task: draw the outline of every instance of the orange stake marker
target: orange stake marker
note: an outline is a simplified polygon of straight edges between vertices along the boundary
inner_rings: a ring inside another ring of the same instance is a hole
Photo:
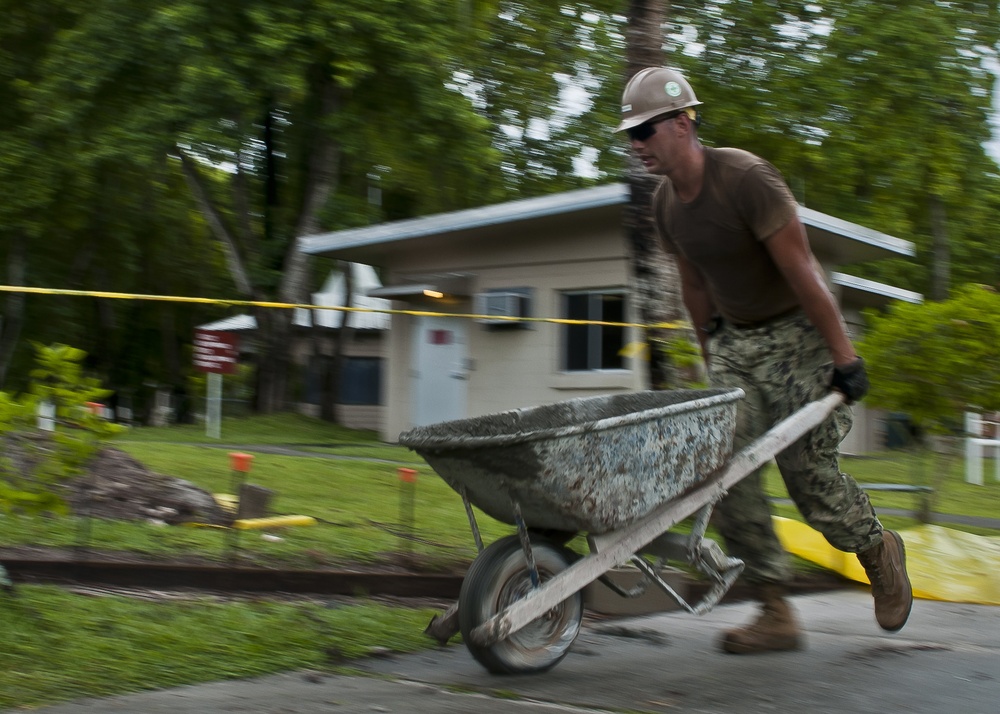
[[[409,483],[415,483],[417,479],[417,471],[414,469],[402,467],[398,469],[399,478],[403,481]]]
[[[232,470],[242,473],[247,473],[250,471],[252,462],[254,460],[254,456],[250,454],[238,452],[230,452],[229,455]]]

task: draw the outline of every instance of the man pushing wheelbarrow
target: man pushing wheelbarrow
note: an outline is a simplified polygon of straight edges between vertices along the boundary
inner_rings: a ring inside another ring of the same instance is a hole
[[[808,244],[794,198],[777,169],[762,159],[741,149],[705,147],[698,139],[699,101],[684,76],[668,68],[646,68],[637,73],[626,85],[622,99],[622,120],[616,130],[626,132],[632,149],[649,173],[663,177],[653,199],[654,220],[666,250],[676,257],[685,305],[697,331],[712,388],[741,388],[746,395],[737,408],[734,448],[739,449],[832,388],[843,393],[848,404],[864,397],[869,386],[864,364],[848,338],[844,322]],[[897,533],[882,528],[868,497],[852,477],[839,471],[838,447],[853,423],[850,408],[843,403],[824,422],[774,457],[790,496],[808,523],[839,550],[856,553],[871,582],[877,622],[884,630],[897,631],[906,623],[912,604],[912,591],[906,571],[904,544]],[[722,634],[721,649],[737,654],[796,649],[802,646],[802,631],[785,596],[790,571],[787,557],[773,529],[770,508],[761,487],[759,469],[733,486],[714,512],[729,554],[746,562],[743,576],[752,584],[763,609],[753,622]]]

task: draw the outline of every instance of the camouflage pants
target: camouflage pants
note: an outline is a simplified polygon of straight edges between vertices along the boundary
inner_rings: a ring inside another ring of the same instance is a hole
[[[804,315],[799,313],[754,328],[740,329],[727,324],[712,337],[709,343],[709,381],[713,387],[741,387],[747,395],[738,407],[735,448],[741,448],[800,407],[827,394],[833,365],[826,343]],[[839,550],[855,553],[880,543],[883,530],[868,498],[852,477],[839,471],[838,446],[853,424],[850,408],[843,404],[824,422],[775,457],[790,496],[808,523]],[[761,488],[760,469],[737,484],[715,510],[715,523],[725,540],[729,553],[746,561],[745,578],[757,583],[786,581],[790,575],[788,559],[773,530],[770,506]]]

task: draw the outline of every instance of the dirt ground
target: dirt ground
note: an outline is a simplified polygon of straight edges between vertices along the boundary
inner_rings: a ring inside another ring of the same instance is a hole
[[[101,450],[87,465],[85,473],[67,483],[68,500],[74,513],[101,518],[128,520],[153,520],[171,524],[189,521],[218,524],[229,523],[232,519],[218,504],[210,493],[187,481],[151,471],[140,462],[118,449],[108,447]]]

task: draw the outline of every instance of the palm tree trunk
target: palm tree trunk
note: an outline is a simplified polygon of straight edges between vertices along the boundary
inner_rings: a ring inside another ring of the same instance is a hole
[[[4,384],[24,322],[25,304],[25,293],[12,292],[7,294],[5,310],[0,317],[0,387]],[[26,267],[26,239],[19,233],[11,237],[7,259],[7,283],[13,286],[21,286],[25,285]]]
[[[640,322],[648,325],[682,320],[684,314],[676,265],[672,257],[664,251],[652,221],[651,200],[659,179],[649,175],[635,156],[630,156],[626,169],[625,179],[630,188],[630,201],[625,211],[623,227],[630,253],[632,294]],[[663,23],[670,4],[664,0],[630,0],[627,34],[626,73],[623,84],[643,67],[664,65],[663,40]],[[670,338],[670,330],[647,327],[645,336],[649,357],[649,388],[667,388],[680,385],[682,379],[657,346]]]
[[[931,224],[933,245],[932,279],[931,298],[936,301],[943,301],[948,298],[950,290],[950,282],[951,262],[949,241],[947,232],[946,211],[941,196],[931,194],[930,201]]]

